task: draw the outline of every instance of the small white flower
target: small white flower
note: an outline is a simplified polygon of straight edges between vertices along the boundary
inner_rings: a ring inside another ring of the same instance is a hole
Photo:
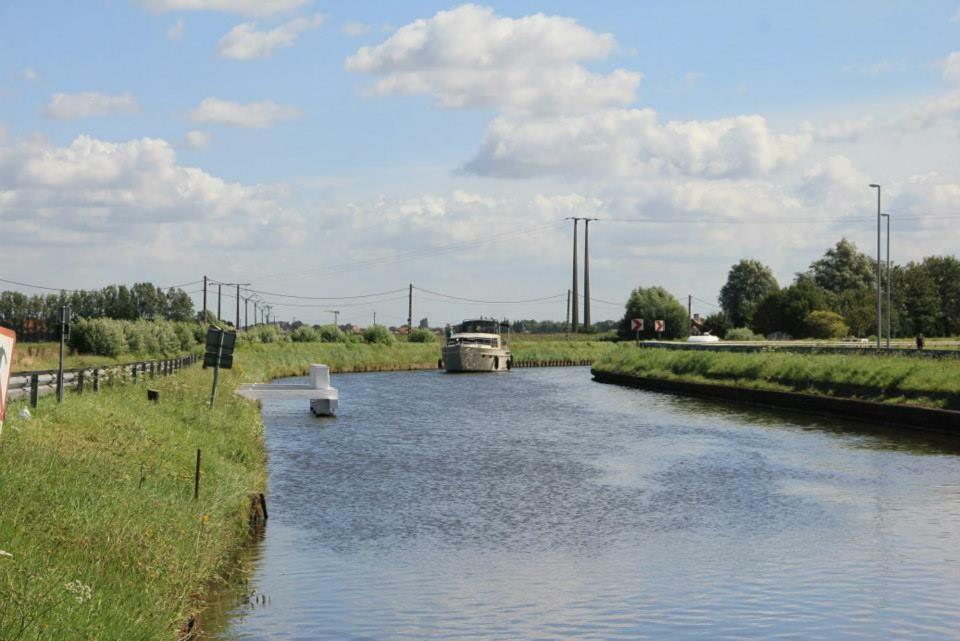
[[[65,588],[67,592],[71,593],[78,604],[81,604],[92,599],[92,590],[91,586],[84,584],[78,580],[65,583]]]

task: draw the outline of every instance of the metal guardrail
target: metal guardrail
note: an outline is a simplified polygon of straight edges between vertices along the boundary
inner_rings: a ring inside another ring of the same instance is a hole
[[[80,393],[88,390],[99,391],[102,386],[148,379],[173,374],[199,361],[200,357],[194,353],[179,357],[106,366],[65,369],[63,373],[64,390],[74,390]],[[32,406],[36,406],[38,397],[56,393],[58,374],[57,370],[37,370],[11,373],[7,397],[11,401],[29,398]]]

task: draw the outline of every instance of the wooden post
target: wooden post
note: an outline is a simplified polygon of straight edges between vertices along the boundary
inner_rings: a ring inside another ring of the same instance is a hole
[[[85,374],[85,370],[81,370],[77,374],[76,389],[78,394],[82,394],[84,390]]]
[[[94,391],[99,393],[100,389],[100,369],[96,367],[93,371],[93,379]]]
[[[30,404],[32,408],[37,408],[38,404],[39,390],[39,374],[33,373],[30,378]]]
[[[200,476],[201,451],[198,447],[196,455],[195,480],[194,495],[194,500],[198,499],[199,494]]]

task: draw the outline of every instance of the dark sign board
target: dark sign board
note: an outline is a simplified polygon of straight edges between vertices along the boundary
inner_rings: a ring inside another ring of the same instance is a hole
[[[219,367],[225,369],[231,369],[233,360],[232,355],[236,342],[236,332],[228,332],[212,326],[207,331],[204,359],[204,367]]]

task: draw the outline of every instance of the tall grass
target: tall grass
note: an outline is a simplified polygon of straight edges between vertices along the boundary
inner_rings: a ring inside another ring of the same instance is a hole
[[[726,384],[758,388],[805,392],[888,402],[909,403],[960,410],[960,362],[954,359],[931,359],[908,356],[878,356],[874,354],[809,354],[774,352],[740,353],[640,348],[630,345],[621,345],[608,353],[594,365],[597,370],[638,376]]]
[[[170,641],[191,613],[200,608],[205,587],[229,570],[233,553],[247,536],[244,515],[249,503],[247,494],[265,487],[265,462],[261,422],[256,406],[227,392],[220,395],[214,410],[206,408],[211,374],[196,367],[172,377],[150,381],[150,386],[160,391],[160,403],[148,403],[143,384],[108,388],[98,394],[69,395],[62,406],[44,398],[29,421],[18,416],[19,405],[11,406],[0,442],[0,547],[12,556],[0,556],[0,640],[9,641],[24,639],[133,639]],[[192,499],[196,448],[202,449],[202,474],[199,500]],[[225,371],[223,389],[230,390],[238,377]]]

